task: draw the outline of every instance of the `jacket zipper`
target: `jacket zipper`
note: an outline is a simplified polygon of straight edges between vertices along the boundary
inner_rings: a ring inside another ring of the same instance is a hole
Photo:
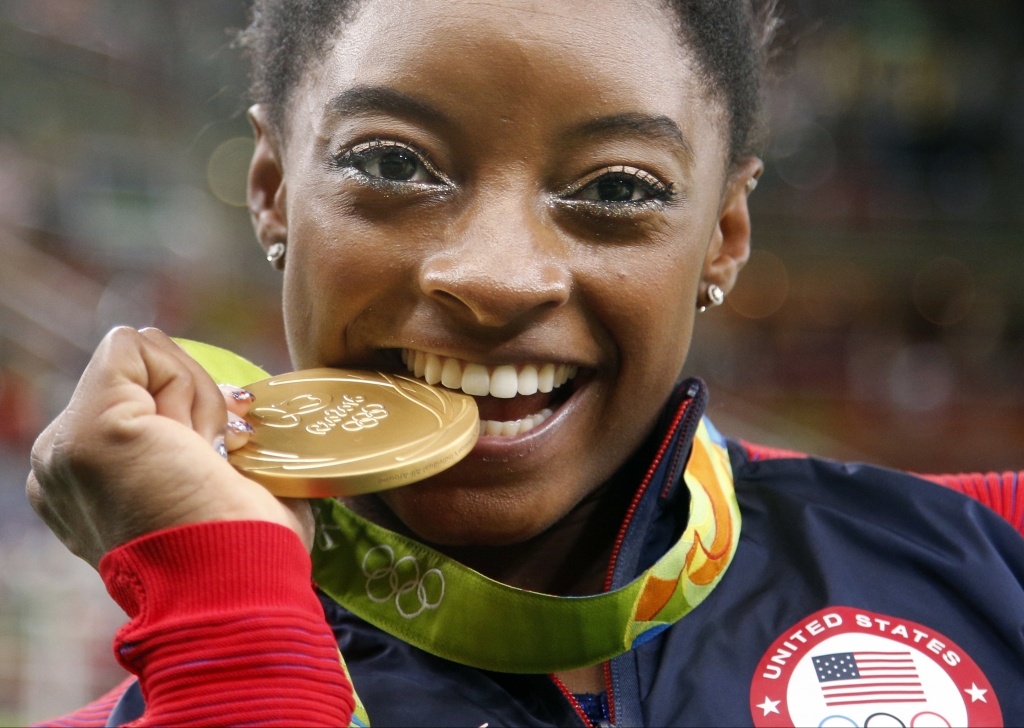
[[[687,397],[680,406],[658,450],[629,507],[614,544],[606,576],[605,591],[611,590],[618,555],[637,507],[682,423],[691,412],[696,392]],[[610,722],[612,726],[616,725],[615,704],[610,660],[603,664]],[[578,703],[554,675],[552,675],[579,713],[581,709]]]
[[[594,725],[581,706],[575,696],[554,673],[549,673],[550,677],[571,705],[585,726],[589,728],[594,728]]]

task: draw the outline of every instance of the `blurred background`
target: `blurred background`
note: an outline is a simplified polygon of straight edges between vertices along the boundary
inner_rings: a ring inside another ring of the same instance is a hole
[[[712,390],[711,416],[722,431],[763,443],[924,472],[1024,469],[1024,54],[1024,6],[1016,0],[782,0],[789,30],[770,104],[772,132],[764,155],[768,167],[752,200],[756,253],[726,305],[700,316],[687,371],[707,378]],[[244,207],[244,174],[252,145],[244,115],[245,67],[228,30],[245,25],[243,0],[0,0],[0,725],[21,724],[73,710],[111,687],[125,675],[113,660],[109,640],[124,618],[90,568],[65,552],[29,509],[23,494],[30,445],[43,426],[63,408],[96,343],[113,324],[156,325],[171,333],[229,347],[277,373],[289,369],[279,313],[279,277],[260,256]]]

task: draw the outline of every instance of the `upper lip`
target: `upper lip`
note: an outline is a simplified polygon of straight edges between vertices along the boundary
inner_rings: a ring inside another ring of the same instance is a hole
[[[576,366],[580,368],[594,368],[580,361],[578,357],[567,356],[545,352],[528,353],[522,351],[480,354],[474,352],[456,351],[451,349],[435,348],[419,345],[406,344],[394,349],[400,361],[402,349],[408,349],[438,356],[444,358],[454,358],[468,363],[477,364],[487,367],[495,367],[507,365],[518,366],[533,364],[545,364],[550,363],[558,365]]]
[[[456,359],[469,364],[477,364],[489,368],[496,368],[502,366],[512,366],[518,369],[524,366],[550,364],[580,367],[567,359],[538,356],[536,357],[509,359],[490,359],[472,358],[450,354],[441,354],[412,347],[406,347],[415,351],[421,351],[425,354],[433,354],[443,359],[447,358]]]

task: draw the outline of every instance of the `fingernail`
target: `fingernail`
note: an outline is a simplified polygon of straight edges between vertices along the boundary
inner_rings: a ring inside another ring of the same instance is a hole
[[[228,454],[225,443],[223,435],[218,435],[213,441],[213,446],[215,450],[220,456],[226,460],[228,458]]]
[[[238,434],[252,434],[254,431],[253,427],[244,419],[232,419],[227,422],[227,428]]]
[[[232,391],[231,396],[239,401],[248,402],[252,403],[255,399],[253,394],[247,390],[243,389],[239,389]]]
[[[245,389],[224,384],[219,387],[237,401],[250,403],[254,401],[255,397],[252,393]]]

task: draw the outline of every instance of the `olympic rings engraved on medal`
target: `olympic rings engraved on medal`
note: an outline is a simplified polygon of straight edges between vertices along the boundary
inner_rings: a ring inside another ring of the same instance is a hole
[[[364,399],[361,395],[353,397],[345,395],[337,405],[323,411],[321,419],[307,426],[306,431],[314,435],[326,435],[335,427],[339,425],[348,432],[355,432],[376,426],[379,421],[387,417],[389,413],[383,405],[376,403],[364,404]]]
[[[351,431],[357,431],[367,428],[375,427],[381,419],[387,418],[388,414],[387,410],[380,404],[368,404],[352,415],[348,421],[341,425],[344,430]]]
[[[367,577],[366,588],[367,598],[376,603],[384,603],[394,598],[396,610],[404,619],[412,619],[418,616],[426,609],[435,609],[442,603],[445,593],[445,580],[441,571],[436,568],[429,569],[421,574],[419,563],[415,556],[407,555],[396,560],[394,551],[390,545],[382,544],[369,549],[364,556],[362,563],[362,572]],[[431,601],[425,582],[430,575],[436,576],[440,583],[440,592],[435,601]],[[415,592],[419,607],[412,611],[406,611],[402,604],[402,596]],[[369,561],[376,552],[386,556],[386,565],[369,570]],[[399,571],[403,564],[411,564],[415,576],[400,583]],[[372,583],[387,579],[388,593],[383,596],[374,593]]]

